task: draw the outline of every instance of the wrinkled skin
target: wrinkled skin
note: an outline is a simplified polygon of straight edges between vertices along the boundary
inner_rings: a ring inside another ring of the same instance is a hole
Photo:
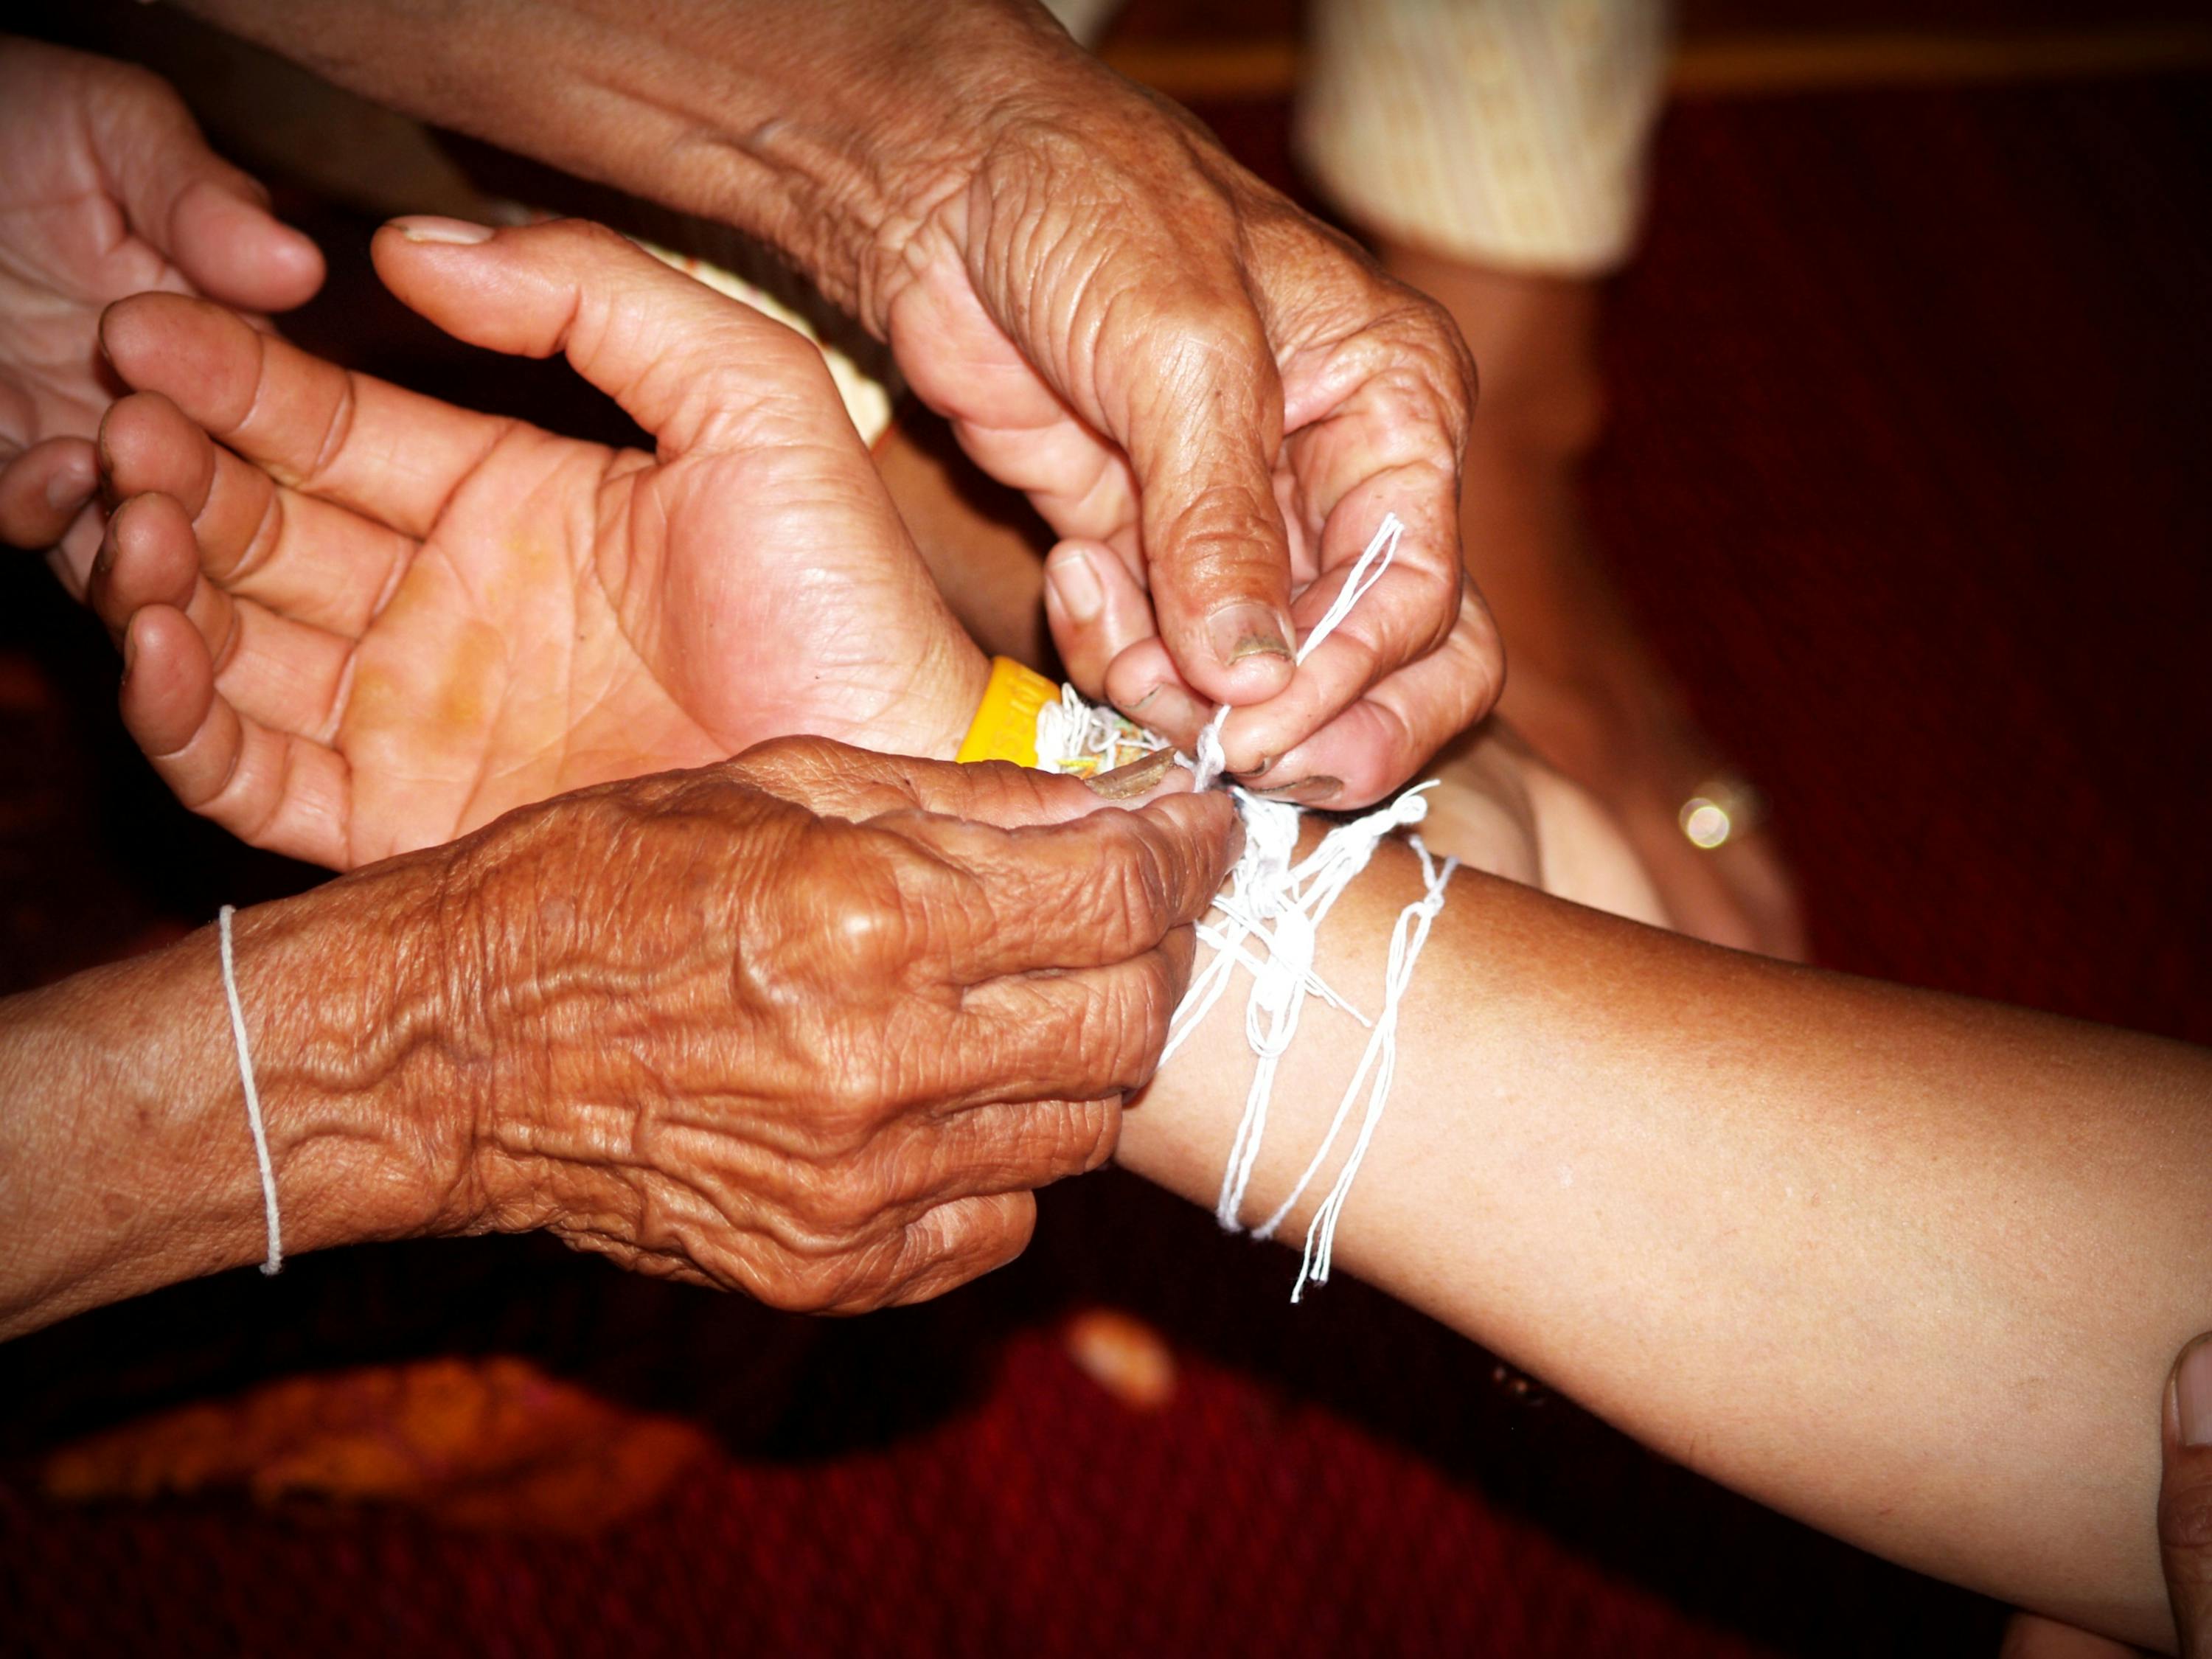
[[[377,1239],[541,1229],[642,1273],[741,1291],[781,1309],[848,1313],[937,1294],[1018,1254],[1033,1224],[1031,1188],[1097,1165],[1115,1147],[1122,1097],[1152,1073],[1193,957],[1192,928],[1238,846],[1231,803],[1185,792],[1124,811],[1076,781],[1012,768],[885,757],[812,738],[783,739],[717,766],[608,784],[510,813],[459,842],[389,860],[235,918],[236,987],[252,1048],[289,1253]],[[261,1259],[265,1238],[212,933],[206,928],[174,945],[0,1002],[1,1186],[11,1200],[0,1269],[0,1335],[182,1279]]]
[[[409,0],[307,9],[284,0],[188,0],[190,7],[374,98],[576,173],[762,237],[892,346],[904,376],[1000,482],[1027,491],[1062,538],[1111,549],[1152,596],[1147,635],[1076,648],[1081,599],[1053,617],[1063,649],[1085,662],[1081,682],[1187,742],[1205,702],[1238,704],[1224,737],[1232,767],[1267,777],[1333,777],[1336,805],[1376,799],[1494,702],[1504,670],[1493,629],[1460,577],[1457,486],[1474,385],[1468,354],[1444,314],[1242,168],[1189,115],[1103,67],[1030,0],[754,0],[736,8],[717,0],[566,0],[557,8],[450,0],[431,15]],[[1388,509],[1412,527],[1401,563],[1349,627],[1291,677],[1292,625],[1310,626]]]
[[[1173,795],[1133,813],[1104,809],[1081,784],[1001,765],[965,766],[878,757],[821,739],[790,738],[716,767],[611,785],[514,813],[430,859],[447,901],[438,1024],[465,1140],[447,1227],[547,1230],[638,1271],[741,1290],[777,1307],[845,1313],[934,1295],[1015,1256],[1035,1218],[1030,1188],[1097,1166],[1114,1151],[1122,1094],[1149,1077],[1192,960],[1190,926],[1222,879],[1235,846],[1234,812],[1220,797]]]
[[[1492,704],[1502,681],[1502,657],[1487,612],[1460,574],[1458,472],[1474,394],[1474,368],[1448,317],[1242,168],[1189,116],[1086,60],[1060,64],[985,133],[971,169],[903,241],[882,283],[886,331],[908,379],[988,473],[1025,491],[1064,543],[1054,556],[1047,615],[1073,681],[1188,747],[1218,701],[1239,704],[1223,732],[1232,771],[1304,800],[1344,808],[1377,799]],[[1285,647],[1319,618],[1388,511],[1410,527],[1391,569],[1332,639],[1293,674]]]
[[[45,45],[0,37],[0,541],[36,549],[62,544],[59,573],[78,591],[100,534],[91,439],[113,391],[102,369],[95,329],[103,306],[142,290],[206,295],[249,312],[285,310],[308,299],[321,283],[324,263],[312,242],[270,216],[265,191],[211,153],[173,90],[145,70]]]
[[[374,247],[380,271],[398,295],[458,337],[507,352],[567,357],[659,439],[657,455],[614,450],[458,409],[317,361],[208,304],[154,295],[116,306],[102,326],[116,372],[139,392],[113,407],[100,440],[113,514],[88,596],[127,651],[125,722],[185,803],[255,843],[341,868],[454,836],[514,806],[592,783],[716,760],[774,735],[809,732],[949,759],[980,698],[988,665],[946,612],[812,346],[791,331],[667,268],[605,230],[574,221],[505,231],[475,244],[428,239],[486,233],[440,220],[386,228]]]

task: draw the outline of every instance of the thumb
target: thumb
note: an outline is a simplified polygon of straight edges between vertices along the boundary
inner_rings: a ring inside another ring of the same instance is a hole
[[[175,90],[155,75],[104,64],[84,102],[88,127],[101,169],[108,177],[132,232],[167,258],[200,293],[222,302],[254,311],[282,311],[301,304],[319,290],[325,270],[321,253],[312,240],[272,216],[266,191],[256,180],[214,154]]]
[[[2159,1506],[2159,1531],[2162,1559],[2183,1659],[2212,1659],[2212,1333],[2197,1337],[2181,1352],[2169,1382],[2163,1424],[2165,1471]]]
[[[560,354],[658,440],[664,457],[702,448],[735,449],[763,444],[847,447],[866,454],[818,349],[799,334],[744,304],[726,298],[603,226],[576,219],[495,230],[450,220],[416,217],[393,221],[377,234],[371,252],[380,277],[398,298],[454,337],[495,350],[539,359]]]

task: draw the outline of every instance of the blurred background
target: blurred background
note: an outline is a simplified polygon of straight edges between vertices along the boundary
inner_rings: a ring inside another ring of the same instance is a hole
[[[624,1275],[536,1239],[343,1251],[172,1290],[0,1346],[0,1648],[28,1652],[614,1653],[1802,1654],[1995,1651],[2003,1610],[1826,1541],[1654,1458],[1480,1351],[1351,1282],[1290,1307],[1291,1259],[1114,1172],[1047,1193],[1036,1247],[1017,1265],[932,1307],[826,1324]],[[2212,16],[2178,0],[1687,0],[1677,14],[1640,237],[1601,298],[1605,423],[1579,486],[1596,556],[1698,726],[1764,788],[1823,964],[2209,1042],[2212,659]],[[241,849],[173,805],[114,721],[112,649],[34,559],[0,566],[0,989],[16,990],[177,937],[214,913],[308,885],[319,873]],[[625,424],[566,372],[458,349],[380,295],[365,260],[368,231],[390,210],[465,210],[487,192],[567,206],[568,187],[363,107],[157,8],[77,7],[45,31],[160,67],[331,258],[329,289],[285,328],[321,354],[464,402],[618,440]],[[1292,99],[1312,50],[1297,0],[1132,0],[1102,41],[1109,63],[1191,106],[1249,167],[1324,214],[1332,204],[1293,160]]]

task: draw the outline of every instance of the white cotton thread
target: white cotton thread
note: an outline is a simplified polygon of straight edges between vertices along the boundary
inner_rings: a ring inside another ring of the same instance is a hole
[[[268,1254],[259,1270],[266,1277],[279,1273],[283,1263],[282,1236],[275,1180],[235,975],[232,931],[234,907],[226,904],[219,909],[218,919],[222,975],[242,1083],[248,1121],[256,1153],[264,1198]]]
[[[1322,980],[1313,967],[1320,927],[1338,898],[1364,869],[1382,839],[1425,819],[1431,781],[1407,789],[1389,804],[1332,829],[1307,858],[1292,866],[1304,809],[1231,786],[1247,833],[1243,853],[1212,908],[1219,924],[1201,923],[1196,932],[1216,952],[1175,1011],[1159,1065],[1164,1068],[1218,1004],[1239,966],[1253,977],[1245,1010],[1245,1035],[1256,1064],[1217,1197],[1216,1219],[1225,1231],[1240,1231],[1242,1211],[1264,1137],[1274,1080],[1309,996],[1318,996],[1369,1029],[1369,1039],[1321,1145],[1285,1200],[1255,1230],[1255,1236],[1270,1238],[1322,1169],[1364,1087],[1366,1108],[1352,1149],[1310,1224],[1291,1301],[1329,1277],[1337,1223],[1384,1109],[1395,1075],[1398,1015],[1417,961],[1459,860],[1435,861],[1417,836],[1408,837],[1421,863],[1425,894],[1401,912],[1393,929],[1380,1013],[1370,1020]],[[1036,746],[1042,768],[1089,775],[1163,744],[1109,708],[1096,708],[1067,686],[1059,702],[1039,711]],[[1394,558],[1406,526],[1388,513],[1334,599],[1296,653],[1301,665],[1375,585]],[[1194,746],[1193,781],[1202,790],[1220,781],[1225,764],[1219,736],[1230,708],[1218,708]]]
[[[1127,764],[1166,746],[1165,741],[1109,707],[1090,704],[1073,686],[1063,685],[1060,698],[1038,710],[1035,742],[1039,769],[1087,777]]]
[[[1242,1209],[1266,1129],[1268,1106],[1279,1060],[1294,1036],[1304,1006],[1320,927],[1334,902],[1370,862],[1376,848],[1391,832],[1421,822],[1427,810],[1424,785],[1409,789],[1387,805],[1331,830],[1317,848],[1293,869],[1288,866],[1302,812],[1285,803],[1253,800],[1269,826],[1263,851],[1247,879],[1233,880],[1228,903],[1217,906],[1234,921],[1239,908],[1250,932],[1259,933],[1269,923],[1267,970],[1255,976],[1246,1010],[1247,1038],[1258,1060],[1217,1202],[1216,1220],[1226,1231],[1240,1230]],[[1255,834],[1254,817],[1247,816],[1248,853]],[[1243,860],[1236,875],[1246,877]]]
[[[1299,666],[1340,625],[1354,606],[1380,579],[1394,558],[1406,526],[1393,513],[1386,513],[1372,539],[1356,562],[1333,603],[1297,650],[1294,660]],[[1218,708],[1194,744],[1195,787],[1202,790],[1210,787],[1226,768],[1220,733],[1231,708],[1225,703]]]
[[[1255,1238],[1272,1238],[1326,1161],[1364,1082],[1372,1074],[1366,1109],[1355,1144],[1309,1226],[1291,1300],[1296,1304],[1308,1285],[1325,1285],[1329,1279],[1337,1225],[1352,1183],[1371,1142],[1395,1075],[1398,1014],[1432,923],[1444,904],[1449,879],[1460,863],[1455,857],[1436,862],[1417,834],[1407,838],[1421,865],[1425,896],[1404,908],[1394,925],[1386,969],[1384,1007],[1371,1028],[1370,1039],[1321,1145],[1290,1193],[1273,1213],[1252,1231]]]

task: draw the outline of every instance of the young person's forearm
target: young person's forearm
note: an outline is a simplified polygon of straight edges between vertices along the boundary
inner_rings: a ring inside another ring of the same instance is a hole
[[[20,1334],[72,1314],[187,1279],[264,1259],[264,1200],[212,927],[173,946],[0,1002],[0,1339]],[[285,1252],[416,1232],[429,1224],[436,1202],[441,1140],[428,1115],[412,1121],[401,1104],[426,1055],[401,991],[405,947],[379,934],[402,925],[401,883],[373,877],[238,915],[234,937],[239,985],[278,1184]]]
[[[2167,1631],[2153,1519],[2159,1468],[2154,1406],[2174,1349],[2212,1320],[2212,1065],[2199,1051],[2095,1027],[1772,963],[1618,921],[1504,882],[1458,878],[1407,1000],[1395,1093],[1341,1221],[1339,1261],[1545,1376],[1638,1437],[1763,1500],[1908,1564],[2140,1642]],[[1126,1122],[1122,1161],[1210,1206],[1249,1078],[1238,994],[1158,1079]],[[1313,1001],[1279,1082],[1246,1223],[1270,1212],[1313,1152],[1365,1034]],[[1389,850],[1323,927],[1322,974],[1370,1012],[1391,918],[1417,891],[1404,854]],[[1282,1232],[1295,1244],[1336,1160]]]
[[[185,9],[395,108],[665,204],[732,225],[781,248],[833,299],[878,326],[868,296],[884,274],[874,268],[909,226],[964,180],[989,118],[1082,57],[1041,9],[1023,0],[940,0],[921,6],[863,0],[680,0],[644,8],[623,0],[465,0],[428,9],[399,0],[304,7],[290,0],[180,0]]]

